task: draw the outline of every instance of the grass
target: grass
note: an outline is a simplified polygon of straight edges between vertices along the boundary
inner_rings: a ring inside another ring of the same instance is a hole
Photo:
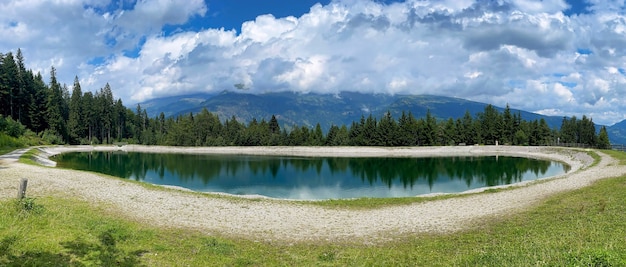
[[[46,197],[22,201],[12,200],[0,201],[0,266],[256,266],[506,266],[626,266],[626,193],[626,176],[600,181],[588,187],[548,198],[539,205],[519,213],[483,221],[473,229],[451,234],[408,236],[400,240],[378,244],[310,242],[306,243],[266,242],[217,236],[184,229],[159,229],[123,218],[103,207],[75,199]],[[611,155],[626,163],[626,154],[617,152]]]
[[[24,147],[24,144],[18,139],[7,135],[3,133],[0,133],[0,155],[8,153],[16,149]]]
[[[44,142],[37,135],[27,130],[27,133],[17,138],[7,135],[4,133],[0,132],[0,155],[8,153],[20,148],[24,148],[30,146],[44,145]]]
[[[607,154],[612,157],[618,159],[619,163],[617,164],[622,165],[626,165],[626,153],[621,151],[613,150],[602,150],[603,153]]]
[[[34,148],[32,149],[30,149],[23,154],[22,154],[18,160],[21,163],[25,163],[25,164],[41,166],[40,164],[35,161],[35,157],[37,156],[38,152],[38,150]]]

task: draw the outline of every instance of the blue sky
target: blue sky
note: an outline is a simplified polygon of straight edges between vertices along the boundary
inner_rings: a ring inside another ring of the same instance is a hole
[[[235,89],[234,84],[241,84],[251,93],[282,91],[329,93],[352,91],[400,94],[431,94],[457,97],[536,112],[548,115],[591,116],[595,122],[610,125],[626,118],[626,24],[624,1],[576,0],[380,0],[330,0],[324,1],[296,0],[232,0],[228,1],[196,0],[75,0],[53,1],[31,0],[27,1],[3,1],[0,6],[0,53],[23,49],[27,66],[47,77],[51,66],[57,68],[58,80],[71,85],[75,76],[79,77],[83,90],[97,90],[109,82],[115,95],[129,105],[159,97],[200,92],[218,92]]]
[[[268,14],[272,14],[276,17],[281,17],[294,16],[298,17],[308,12],[315,3],[327,4],[331,1],[322,1],[300,0],[296,1],[276,0],[257,1],[253,0],[233,0],[229,1],[205,1],[210,10],[208,12],[206,18],[199,18],[191,23],[202,28],[216,28],[235,29],[239,32],[243,22],[253,20],[259,15]]]

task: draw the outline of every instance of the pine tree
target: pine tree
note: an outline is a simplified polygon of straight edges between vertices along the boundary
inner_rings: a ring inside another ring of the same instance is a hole
[[[347,125],[342,125],[339,129],[339,130],[335,139],[334,145],[337,146],[345,146],[349,145],[349,132],[347,127],[345,126]]]
[[[3,101],[1,102],[3,110],[2,114],[15,118],[16,113],[18,104],[17,99],[21,86],[22,88],[20,79],[19,70],[11,51],[2,58],[0,73],[0,94],[4,95],[0,97]]]
[[[363,133],[364,145],[369,146],[375,146],[380,145],[380,143],[377,126],[378,123],[376,119],[370,114],[366,120],[363,129]]]
[[[598,138],[597,147],[600,149],[611,149],[611,144],[608,135],[608,133],[605,126],[602,126],[601,128],[597,140]]]
[[[98,109],[100,113],[100,118],[101,126],[100,131],[101,141],[104,143],[110,143],[112,138],[111,137],[113,124],[114,104],[113,96],[111,88],[108,82],[100,91],[96,96],[98,105]],[[142,129],[145,130],[146,126]]]
[[[28,106],[29,119],[30,123],[29,127],[38,134],[48,128],[47,117],[47,106],[48,94],[49,90],[44,82],[41,74],[37,73],[33,80],[33,89],[34,93]]]
[[[121,141],[125,136],[125,132],[127,116],[127,110],[124,106],[121,99],[117,99],[114,109],[114,121],[116,129],[116,135],[115,133],[116,139],[117,141]]]
[[[578,122],[577,117],[573,116],[569,119],[565,117],[564,117],[562,121],[560,136],[560,143],[579,143],[579,139]]]
[[[462,129],[461,129],[463,136],[462,142],[466,143],[468,145],[473,145],[474,143],[474,137],[475,135],[473,129],[473,118],[469,111],[466,111],[461,121],[462,125]]]
[[[597,139],[595,128],[595,126],[592,119],[588,118],[584,115],[583,116],[579,123],[579,129],[580,143],[582,143],[593,147],[596,146]]]
[[[378,130],[379,145],[386,146],[394,146],[398,143],[397,138],[398,140],[398,126],[396,122],[391,115],[390,111],[387,111],[380,121],[377,128]]]
[[[501,138],[502,124],[502,120],[500,115],[498,111],[491,105],[487,105],[485,108],[483,113],[477,114],[480,122],[480,128],[482,140],[487,144],[493,145]]]
[[[325,141],[324,139],[323,132],[319,123],[317,123],[314,130],[313,131],[310,136],[310,138],[309,145],[318,146],[319,146],[323,145]]]
[[[86,131],[86,135],[88,140],[90,144],[94,143],[94,139],[96,131],[98,116],[98,112],[96,107],[95,102],[94,96],[92,92],[85,92],[82,98],[82,107],[81,109],[83,113],[83,117],[82,121],[85,123]]]
[[[443,137],[441,143],[443,145],[453,145],[457,143],[458,139],[456,136],[456,126],[454,120],[450,117],[443,126]]]
[[[398,127],[396,139],[396,144],[400,146],[409,146],[411,142],[410,123],[408,115],[403,111],[402,112],[400,117],[398,120]]]
[[[278,122],[275,116],[276,115],[272,115],[272,116],[269,123],[269,128],[271,133],[274,134],[279,134],[280,132],[280,127]]]
[[[49,128],[53,134],[55,134],[62,138],[65,134],[65,122],[63,118],[63,101],[62,90],[61,85],[57,82],[56,75],[56,69],[52,66],[50,76],[51,74],[51,79],[49,89],[47,104],[47,119],[49,126]]]
[[[436,141],[437,131],[437,121],[435,117],[431,114],[430,110],[427,110],[424,133],[425,135],[425,145],[437,145],[437,139]]]
[[[29,80],[28,72],[26,69],[24,63],[24,58],[20,48],[19,50],[18,48],[16,56],[16,62],[18,73],[18,78],[17,76],[19,87],[16,91],[15,97],[17,110],[16,112],[17,120],[23,124],[23,126],[27,124],[29,120],[28,115],[28,106],[31,100],[30,99],[31,94],[27,86],[32,86],[32,78],[30,82]]]
[[[84,128],[85,124],[83,121],[84,117],[83,113],[82,94],[82,90],[77,76],[76,75],[74,82],[72,93],[69,104],[69,118],[67,122],[70,140],[69,140],[71,144],[78,144],[80,138],[84,136]]]
[[[502,132],[502,143],[507,144],[512,144],[515,132],[514,123],[514,119],[512,114],[508,102],[502,116],[503,121]]]
[[[233,115],[231,119],[225,121],[224,128],[225,141],[226,145],[240,145],[241,143],[241,137],[243,130],[243,125],[239,122],[237,120],[235,116]]]
[[[326,136],[324,145],[327,146],[334,146],[336,141],[337,134],[339,130],[339,127],[335,125],[331,125]]]

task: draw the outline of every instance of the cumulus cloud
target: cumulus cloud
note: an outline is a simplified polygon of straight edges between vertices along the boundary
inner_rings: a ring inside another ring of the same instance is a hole
[[[268,14],[243,23],[240,31],[209,28],[197,31],[163,32],[166,25],[183,25],[193,17],[203,17],[209,11],[204,1],[194,0],[182,5],[173,0],[137,1],[74,0],[70,1],[23,1],[0,4],[0,35],[14,37],[3,40],[0,47],[5,51],[23,48],[29,65],[46,73],[53,63],[64,81],[71,82],[74,75],[79,75],[85,87],[100,87],[109,81],[115,94],[127,103],[141,102],[152,98],[194,92],[217,92],[234,89],[235,83],[254,93],[281,91],[335,93],[341,91],[380,92],[396,94],[435,94],[459,97],[549,114],[576,115],[588,114],[596,122],[610,124],[623,119],[626,64],[626,18],[622,2],[589,1],[586,12],[568,16],[564,12],[572,7],[564,0],[537,1],[517,0],[483,1],[426,1],[408,0],[387,5],[376,1],[336,0],[327,5],[313,5],[309,12],[299,17],[278,17]]]

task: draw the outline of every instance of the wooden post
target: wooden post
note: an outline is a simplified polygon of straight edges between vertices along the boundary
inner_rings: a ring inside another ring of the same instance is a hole
[[[28,179],[22,178],[20,181],[19,189],[18,194],[18,199],[22,199],[25,198],[27,185]]]

